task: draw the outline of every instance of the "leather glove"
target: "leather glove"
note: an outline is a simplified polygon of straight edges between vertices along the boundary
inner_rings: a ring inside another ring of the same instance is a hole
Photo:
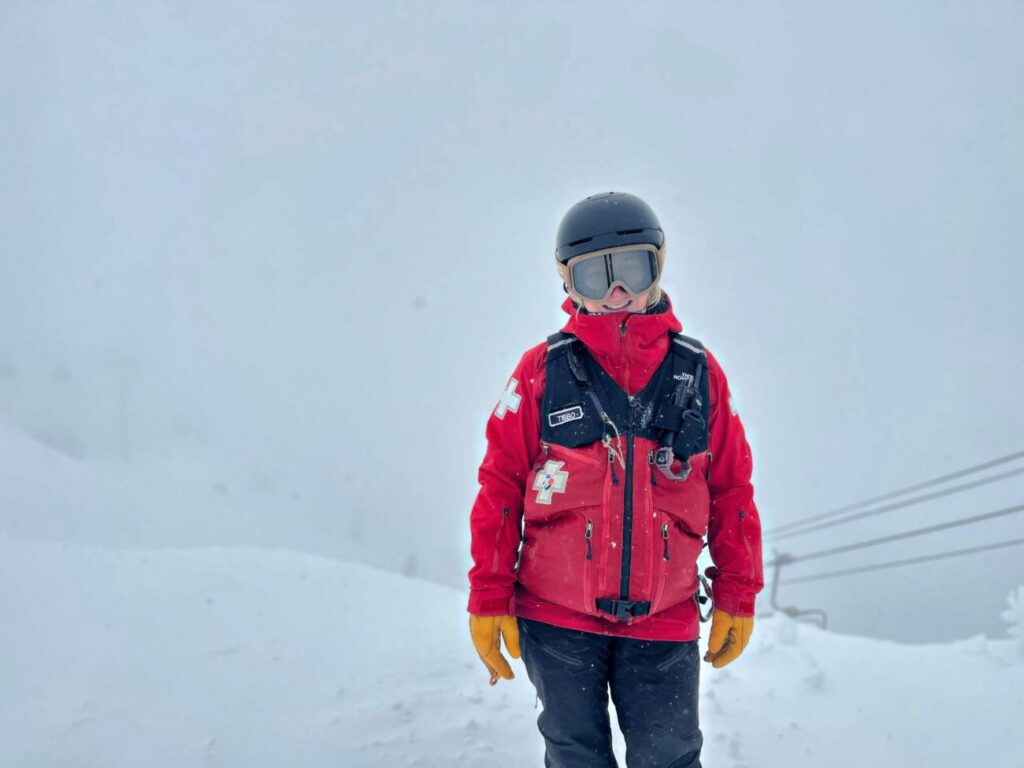
[[[493,686],[497,683],[499,676],[507,680],[514,677],[511,667],[500,651],[500,639],[503,638],[509,654],[512,658],[520,659],[520,649],[518,628],[515,617],[510,615],[490,616],[480,616],[470,613],[469,624],[472,640],[478,654],[490,673],[489,684]]]
[[[735,660],[742,652],[747,645],[752,633],[754,620],[752,616],[737,616],[716,608],[713,612],[711,628],[707,651],[704,657],[704,661],[709,662],[716,668],[721,668]]]

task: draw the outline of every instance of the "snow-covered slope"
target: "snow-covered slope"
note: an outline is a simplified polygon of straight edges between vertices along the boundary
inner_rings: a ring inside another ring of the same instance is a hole
[[[450,766],[490,764],[526,768],[543,762],[533,691],[519,663],[517,679],[491,689],[467,637],[464,592],[356,564],[299,552],[289,531],[303,505],[257,488],[227,492],[217,484],[224,473],[201,464],[100,465],[69,459],[11,429],[0,429],[0,618],[0,682],[0,767],[45,768],[49,766]],[[975,640],[942,646],[906,646],[826,633],[777,618],[759,621],[751,646],[739,662],[723,671],[704,670],[702,708],[708,766],[862,765],[866,764],[952,766],[983,756],[993,768],[1023,767],[1017,722],[1024,707],[1024,655],[1012,641]],[[283,523],[279,530],[265,524],[275,511]]]
[[[2,538],[0,542],[0,668],[5,694],[0,700],[0,765],[7,766],[373,766],[536,766],[543,762],[532,689],[518,661],[516,680],[489,688],[467,637],[462,593],[369,568],[293,552],[240,548],[121,550]],[[774,618],[759,622],[750,648],[738,663],[722,671],[704,670],[702,701],[707,766],[962,766],[969,761],[1007,768],[1024,766],[1018,720],[1024,708],[1024,662],[1011,642],[974,641],[942,646],[908,646],[835,635]]]
[[[140,460],[129,463],[79,460],[66,456],[0,419],[0,535],[120,548],[189,547],[214,545],[276,547],[335,556],[395,571],[410,570],[406,539],[401,532],[381,531],[368,523],[380,513],[378,506],[358,504],[342,494],[294,485],[232,457],[202,454]]]
[[[537,761],[531,721],[532,694],[525,682],[490,690],[466,636],[463,597],[457,592],[376,570],[297,553],[244,548],[126,551],[2,539],[0,543],[0,612],[7,628],[0,636],[5,696],[0,704],[0,766],[324,766],[460,765],[515,748],[519,765]]]

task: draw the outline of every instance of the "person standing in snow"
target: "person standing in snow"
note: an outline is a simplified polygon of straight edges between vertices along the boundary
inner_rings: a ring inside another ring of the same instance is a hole
[[[652,209],[635,195],[614,192],[589,196],[565,213],[557,233],[556,266],[569,296],[562,307],[570,316],[562,330],[523,354],[487,424],[487,451],[478,475],[481,487],[470,516],[472,563],[468,606],[471,638],[494,683],[514,675],[499,646],[502,638],[511,657],[521,659],[544,707],[537,724],[546,744],[545,766],[554,768],[615,767],[608,704],[609,689],[625,740],[629,767],[699,768],[702,737],[698,721],[699,555],[707,542],[714,565],[706,570],[713,599],[712,627],[705,661],[720,668],[740,656],[752,633],[755,595],[763,588],[760,523],[753,497],[750,450],[720,365],[702,343],[683,335],[668,296],[660,288],[666,238]]]

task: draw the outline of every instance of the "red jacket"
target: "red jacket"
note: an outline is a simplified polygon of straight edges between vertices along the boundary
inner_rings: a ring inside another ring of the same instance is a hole
[[[634,462],[631,597],[651,600],[651,614],[622,621],[587,610],[596,595],[616,597],[620,565],[621,506],[608,496],[611,470],[602,444],[568,451],[540,441],[540,417],[547,347],[546,341],[525,352],[487,425],[488,450],[479,471],[480,490],[471,513],[471,554],[469,612],[480,615],[512,614],[582,631],[653,640],[693,640],[700,634],[697,607],[691,596],[696,584],[696,559],[701,550],[699,536],[706,533],[714,568],[709,569],[716,607],[737,615],[753,615],[755,594],[763,587],[760,525],[750,480],[752,464],[744,429],[731,404],[727,381],[715,358],[707,351],[710,403],[709,452],[693,457],[693,472],[686,483],[650,482],[654,473],[643,460]],[[661,314],[578,314],[568,298],[562,307],[571,317],[562,330],[578,337],[601,367],[630,395],[639,392],[650,380],[668,352],[669,331],[680,332],[681,325],[670,308]],[[574,467],[570,493],[548,493],[554,505],[534,504],[538,472],[557,458]],[[516,570],[525,506],[528,510],[520,571]],[[573,514],[554,519],[567,506],[574,506]]]

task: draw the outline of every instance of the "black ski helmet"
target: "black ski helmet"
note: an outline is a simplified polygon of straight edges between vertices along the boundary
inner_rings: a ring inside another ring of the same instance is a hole
[[[655,213],[643,200],[631,194],[619,192],[607,192],[589,196],[576,204],[564,215],[558,228],[556,240],[556,259],[563,265],[576,255],[618,246],[640,244],[651,244],[660,249],[664,243],[664,234]]]

